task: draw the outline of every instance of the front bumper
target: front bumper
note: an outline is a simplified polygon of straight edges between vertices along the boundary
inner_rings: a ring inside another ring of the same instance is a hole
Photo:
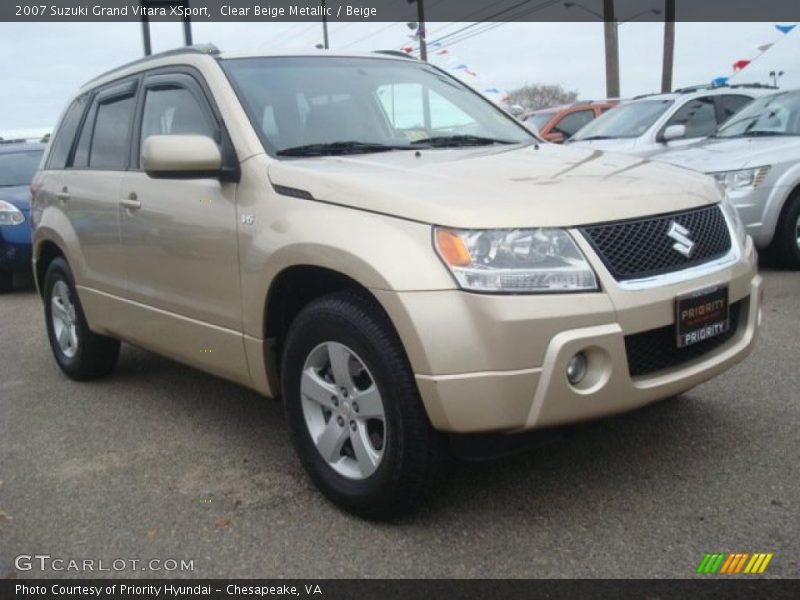
[[[406,348],[424,404],[435,428],[458,433],[501,431],[510,432],[571,423],[629,410],[685,391],[721,373],[747,356],[755,344],[761,319],[762,278],[756,273],[757,256],[750,239],[739,261],[712,273],[645,289],[622,289],[604,269],[598,267],[603,293],[563,295],[482,295],[453,290],[433,292],[375,292],[393,321]],[[642,376],[631,377],[624,337],[674,324],[674,298],[688,292],[722,284],[729,286],[729,303],[741,303],[738,329],[726,343],[692,360]],[[581,350],[589,357],[589,374],[579,386],[571,386],[566,377],[567,363]]]
[[[31,230],[27,212],[25,212],[26,221],[18,225],[8,225],[0,226],[0,270],[16,272],[31,271]]]

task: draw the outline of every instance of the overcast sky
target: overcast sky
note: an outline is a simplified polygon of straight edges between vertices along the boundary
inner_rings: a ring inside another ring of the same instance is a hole
[[[70,95],[83,83],[97,74],[143,55],[140,23],[0,23],[0,46],[2,86],[0,97],[0,137],[49,131]],[[584,99],[605,97],[603,23],[506,23],[448,48],[451,54],[434,59],[467,66],[478,75],[470,80],[478,90],[493,87],[511,89],[525,83],[557,83],[577,92]],[[758,53],[757,46],[782,38],[771,23],[676,23],[675,87],[709,82],[712,78],[730,74],[733,61],[752,58]],[[195,42],[213,42],[224,51],[240,52],[276,49],[311,48],[322,39],[320,23],[195,23],[193,29]],[[663,34],[663,24],[630,22],[619,26],[622,96],[629,96],[655,91],[660,87]],[[334,23],[330,25],[331,49],[363,50],[396,49],[411,43],[405,23]],[[182,31],[179,23],[152,24],[153,51],[165,50],[182,44]],[[464,24],[430,23],[428,27],[429,40],[457,29]]]

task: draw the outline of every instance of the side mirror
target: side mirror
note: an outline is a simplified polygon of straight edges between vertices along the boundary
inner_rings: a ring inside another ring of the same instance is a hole
[[[508,107],[508,111],[513,117],[520,118],[525,113],[525,109],[521,105],[513,104]]]
[[[550,132],[544,136],[545,140],[552,143],[562,143],[566,140],[566,136],[560,132]]]
[[[201,135],[156,135],[145,138],[141,153],[142,157],[142,168],[150,177],[198,178],[207,177],[219,177],[222,169],[222,155],[216,143],[209,137]]]
[[[676,125],[671,125],[665,128],[661,136],[661,141],[666,142],[678,139],[684,138],[686,135],[686,126],[682,124],[678,124]]]

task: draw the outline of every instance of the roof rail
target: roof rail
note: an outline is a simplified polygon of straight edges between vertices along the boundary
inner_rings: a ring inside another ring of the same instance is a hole
[[[164,57],[186,54],[203,54],[215,56],[220,54],[220,50],[214,44],[209,43],[205,44],[198,44],[176,48],[146,56],[141,58],[124,64],[108,71],[104,72],[88,81],[84,85],[88,85],[117,71],[133,66]]]
[[[674,93],[682,94],[705,90],[710,90],[722,88],[740,89],[744,88],[759,89],[778,89],[776,86],[759,83],[739,83],[731,84],[727,83],[720,85],[716,85],[712,83],[685,87],[674,90]]]
[[[405,58],[411,60],[417,60],[415,57],[405,52],[397,50],[376,50],[372,53]]]

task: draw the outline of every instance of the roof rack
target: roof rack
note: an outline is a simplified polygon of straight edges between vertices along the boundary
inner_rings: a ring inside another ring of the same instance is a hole
[[[208,43],[206,44],[198,44],[176,48],[146,56],[142,58],[129,62],[108,71],[104,72],[88,81],[84,85],[90,84],[115,72],[140,64],[153,60],[165,57],[186,54],[202,54],[215,56],[220,54],[220,50],[214,44]]]
[[[376,50],[372,53],[405,58],[411,60],[417,60],[415,57],[405,52],[397,50]]]
[[[712,83],[685,87],[674,90],[674,93],[682,94],[705,90],[718,89],[720,88],[743,89],[749,88],[754,89],[778,89],[776,86],[759,83],[741,83],[716,85]]]

